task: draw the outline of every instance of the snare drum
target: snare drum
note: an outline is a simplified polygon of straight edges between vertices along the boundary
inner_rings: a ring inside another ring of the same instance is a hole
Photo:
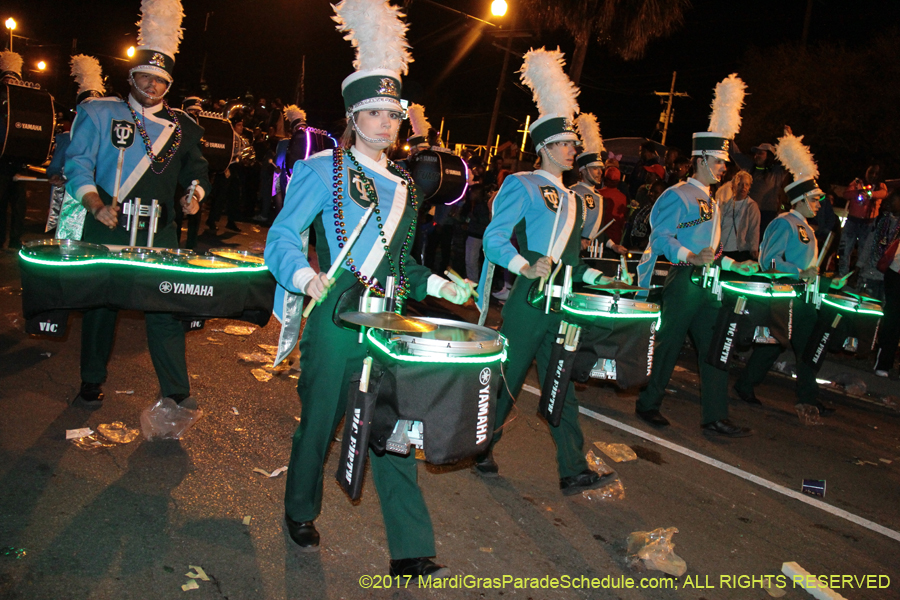
[[[192,266],[214,269],[233,268],[239,268],[241,265],[233,261],[218,256],[202,255],[200,256],[188,256],[183,259],[185,264]]]
[[[165,248],[160,251],[165,255],[167,259],[180,259],[192,257],[197,256],[197,255],[193,250],[180,248]]]
[[[125,247],[119,253],[112,254],[114,258],[126,261],[145,263],[161,263],[165,261],[165,256],[161,249],[142,247]]]
[[[55,262],[65,262],[80,261],[106,257],[109,253],[109,249],[101,245],[66,239],[43,239],[28,242],[24,244],[21,250],[22,255],[42,261]]]
[[[785,347],[789,347],[792,315],[792,300],[799,298],[794,285],[767,281],[732,281],[719,281],[723,291],[722,311],[733,311],[738,300],[741,296],[747,300],[743,314],[749,318],[740,320],[735,338],[740,346],[747,346],[753,343],[770,344],[779,344]]]
[[[371,329],[366,334],[371,353],[385,373],[380,384],[370,442],[377,452],[386,450],[402,452],[402,445],[422,445],[427,461],[436,464],[450,463],[485,452],[493,436],[497,393],[501,378],[500,365],[506,358],[506,339],[496,331],[470,323],[434,318],[422,318],[438,326],[434,331],[421,333],[402,333]]]
[[[855,298],[838,294],[826,294],[821,297],[820,318],[833,323],[835,315],[840,314],[842,318],[829,342],[828,349],[832,351],[838,351],[842,349],[849,352],[855,352],[864,356],[873,350],[876,342],[878,329],[883,313],[880,303],[864,302]]]
[[[652,364],[655,335],[660,323],[660,308],[658,304],[607,295],[583,293],[569,293],[560,306],[566,320],[581,324],[583,329],[579,353],[575,363],[573,379],[585,380],[589,377],[613,380],[623,389],[644,384],[649,380]]]
[[[210,250],[206,253],[239,263],[244,263],[260,265],[264,264],[265,260],[263,255],[255,252],[240,250],[229,248],[215,248]]]

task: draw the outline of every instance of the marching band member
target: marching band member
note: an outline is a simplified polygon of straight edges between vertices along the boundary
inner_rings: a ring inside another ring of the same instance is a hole
[[[339,148],[325,151],[295,165],[283,208],[269,231],[265,254],[266,263],[278,282],[275,309],[284,324],[301,317],[293,300],[300,293],[321,304],[309,316],[300,341],[301,373],[297,390],[302,402],[301,422],[294,435],[285,491],[285,520],[291,538],[305,551],[317,551],[320,537],[314,523],[321,510],[324,462],[336,429],[345,412],[350,376],[361,368],[367,346],[358,342],[358,332],[336,325],[334,313],[340,297],[354,293],[353,306],[365,287],[380,296],[387,276],[396,277],[399,306],[407,297],[421,300],[427,295],[442,297],[457,304],[465,303],[472,291],[440,278],[414,262],[409,252],[414,232],[418,199],[410,175],[388,159],[385,152],[396,141],[402,116],[400,78],[411,60],[400,11],[385,0],[345,0],[335,6],[337,26],[357,48],[356,70],[341,85],[348,122]],[[370,452],[372,472],[382,511],[390,552],[390,576],[414,577],[445,577],[450,570],[430,560],[436,554],[432,523],[417,481],[417,463],[413,452],[407,457],[386,453],[380,457]],[[372,202],[378,206],[332,282],[325,271]],[[304,253],[302,232],[314,226],[318,238],[317,252],[321,273],[311,268]]]
[[[161,205],[161,215],[154,241],[156,247],[178,248],[173,222],[176,185],[190,190],[192,181],[199,181],[192,196],[180,199],[186,215],[199,211],[199,202],[209,188],[207,162],[201,154],[200,143],[203,130],[183,113],[170,108],[164,99],[173,82],[172,71],[182,32],[180,25],[183,14],[180,0],[143,0],[138,48],[129,75],[130,93],[128,99],[103,98],[79,105],[66,155],[67,191],[87,209],[83,229],[83,241],[102,244],[129,245],[131,234],[124,228],[125,216],[118,203],[140,197],[146,203],[157,198]],[[185,357],[185,338],[182,323],[167,313],[145,313],[149,351],[159,380],[162,396],[171,398],[183,407],[197,409],[197,402],[191,395]],[[113,344],[117,312],[106,308],[85,311],[82,328],[81,371],[82,384],[74,404],[92,409],[102,406],[103,393],[101,386],[107,376],[107,364]],[[147,245],[147,228],[138,233],[138,245]],[[117,171],[121,147],[123,155],[122,170]]]
[[[575,120],[577,131],[583,145],[583,151],[575,157],[581,176],[581,180],[571,188],[585,201],[585,217],[581,235],[581,241],[582,249],[586,249],[589,244],[598,233],[602,225],[603,211],[603,199],[599,194],[604,168],[601,153],[605,150],[596,116],[590,113],[581,113]]]
[[[796,138],[788,129],[775,148],[777,158],[794,175],[794,181],[784,188],[793,208],[773,220],[766,230],[760,248],[760,265],[774,264],[776,270],[792,274],[814,286],[818,275],[817,259],[819,251],[815,232],[806,219],[814,218],[820,207],[819,200],[824,194],[817,185],[818,168],[808,148],[802,144],[802,136]],[[814,369],[801,359],[815,328],[818,315],[815,304],[798,297],[793,299],[790,341],[797,360],[797,395],[799,403],[815,406],[824,417],[834,413],[834,409],[824,405],[817,399],[819,390]],[[751,404],[761,405],[752,388],[761,383],[782,352],[780,344],[763,344],[755,346],[747,365],[734,386],[734,390],[740,398]],[[830,287],[840,289],[845,284],[846,278],[831,280]]]
[[[536,358],[541,382],[547,371],[552,343],[558,333],[562,316],[557,313],[546,314],[528,302],[528,293],[536,279],[548,277],[555,262],[573,266],[573,277],[589,284],[611,281],[596,270],[587,268],[580,258],[584,203],[577,194],[563,185],[562,174],[574,165],[578,138],[572,126],[572,117],[578,109],[576,98],[579,91],[564,73],[562,52],[542,49],[527,52],[521,78],[532,90],[541,115],[532,125],[529,132],[539,156],[541,168],[533,172],[512,174],[505,179],[494,201],[492,219],[484,234],[484,251],[488,260],[519,275],[503,309],[501,333],[508,338],[509,359],[497,403],[496,423],[503,423],[511,409],[514,398],[520,392],[531,364]],[[556,446],[560,488],[565,496],[605,485],[608,481],[589,469],[583,451],[583,435],[578,419],[578,403],[572,389],[569,385],[559,427],[549,427]],[[490,450],[476,460],[475,471],[485,477],[498,477],[499,470]],[[480,301],[487,302],[486,272],[480,279]],[[514,231],[519,241],[519,252],[510,241]],[[501,439],[499,427],[493,436],[492,447]]]
[[[666,190],[655,203],[650,216],[652,231],[649,244],[638,268],[640,286],[647,287],[657,256],[665,256],[673,265],[664,284],[661,312],[661,327],[657,334],[653,368],[648,386],[640,394],[636,407],[636,415],[653,426],[664,427],[670,422],[658,411],[686,336],[689,332],[698,351],[701,384],[702,426],[705,433],[730,437],[744,437],[752,434],[749,429],[735,425],[728,418],[728,374],[704,361],[712,339],[716,315],[721,305],[711,291],[693,283],[691,277],[694,268],[718,262],[724,269],[751,275],[759,266],[751,261],[739,263],[721,255],[719,210],[709,193],[709,186],[719,182],[725,171],[732,139],[739,129],[745,85],[735,74],[716,85],[715,98],[708,132],[694,133],[692,155],[694,173],[691,178]]]

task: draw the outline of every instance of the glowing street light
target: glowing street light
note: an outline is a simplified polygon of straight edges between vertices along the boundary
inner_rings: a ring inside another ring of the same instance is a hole
[[[47,65],[46,65],[45,61],[39,61],[37,64],[37,66],[38,70],[43,71],[45,70]]]
[[[127,49],[126,53],[129,58],[133,58],[135,54],[135,46],[131,46]]]
[[[11,17],[4,22],[6,27],[9,31],[10,39],[9,46],[9,50],[12,51],[13,49],[13,31],[17,25],[16,21]]]
[[[508,7],[506,0],[494,0],[491,4],[491,13],[493,16],[500,17],[504,16],[506,14]]]

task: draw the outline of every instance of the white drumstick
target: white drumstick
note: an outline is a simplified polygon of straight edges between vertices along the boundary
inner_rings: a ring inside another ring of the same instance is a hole
[[[821,267],[822,263],[826,255],[832,239],[833,232],[829,232],[829,233],[824,243],[822,248],[820,249],[819,256],[817,260],[816,264],[817,272]]]
[[[599,235],[614,223],[615,219],[611,219],[608,223],[599,229],[595,234],[591,235],[589,239],[592,241],[596,239]]]
[[[546,256],[550,258],[552,264],[553,260],[551,253],[556,240],[556,232],[562,208],[562,202],[561,199],[558,203],[550,238],[547,251]],[[544,288],[545,278],[541,276],[539,288],[540,289]]]

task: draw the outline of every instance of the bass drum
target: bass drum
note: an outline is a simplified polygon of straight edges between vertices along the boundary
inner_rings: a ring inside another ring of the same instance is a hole
[[[425,150],[416,154],[410,161],[410,173],[422,195],[419,201],[428,201],[432,204],[454,204],[464,196],[468,183],[468,168],[465,163],[460,157],[450,153],[430,150]]]
[[[240,150],[239,142],[230,121],[214,115],[202,113],[199,117],[199,125],[204,128],[204,134],[201,140],[202,153],[209,163],[209,171],[214,172],[224,171],[232,161],[236,151]]]
[[[2,105],[0,112],[0,132],[3,136],[0,154],[3,158],[17,159],[35,165],[42,165],[49,156],[54,135],[55,125],[55,110],[53,98],[47,91],[23,85],[9,83],[0,85],[0,101]]]

